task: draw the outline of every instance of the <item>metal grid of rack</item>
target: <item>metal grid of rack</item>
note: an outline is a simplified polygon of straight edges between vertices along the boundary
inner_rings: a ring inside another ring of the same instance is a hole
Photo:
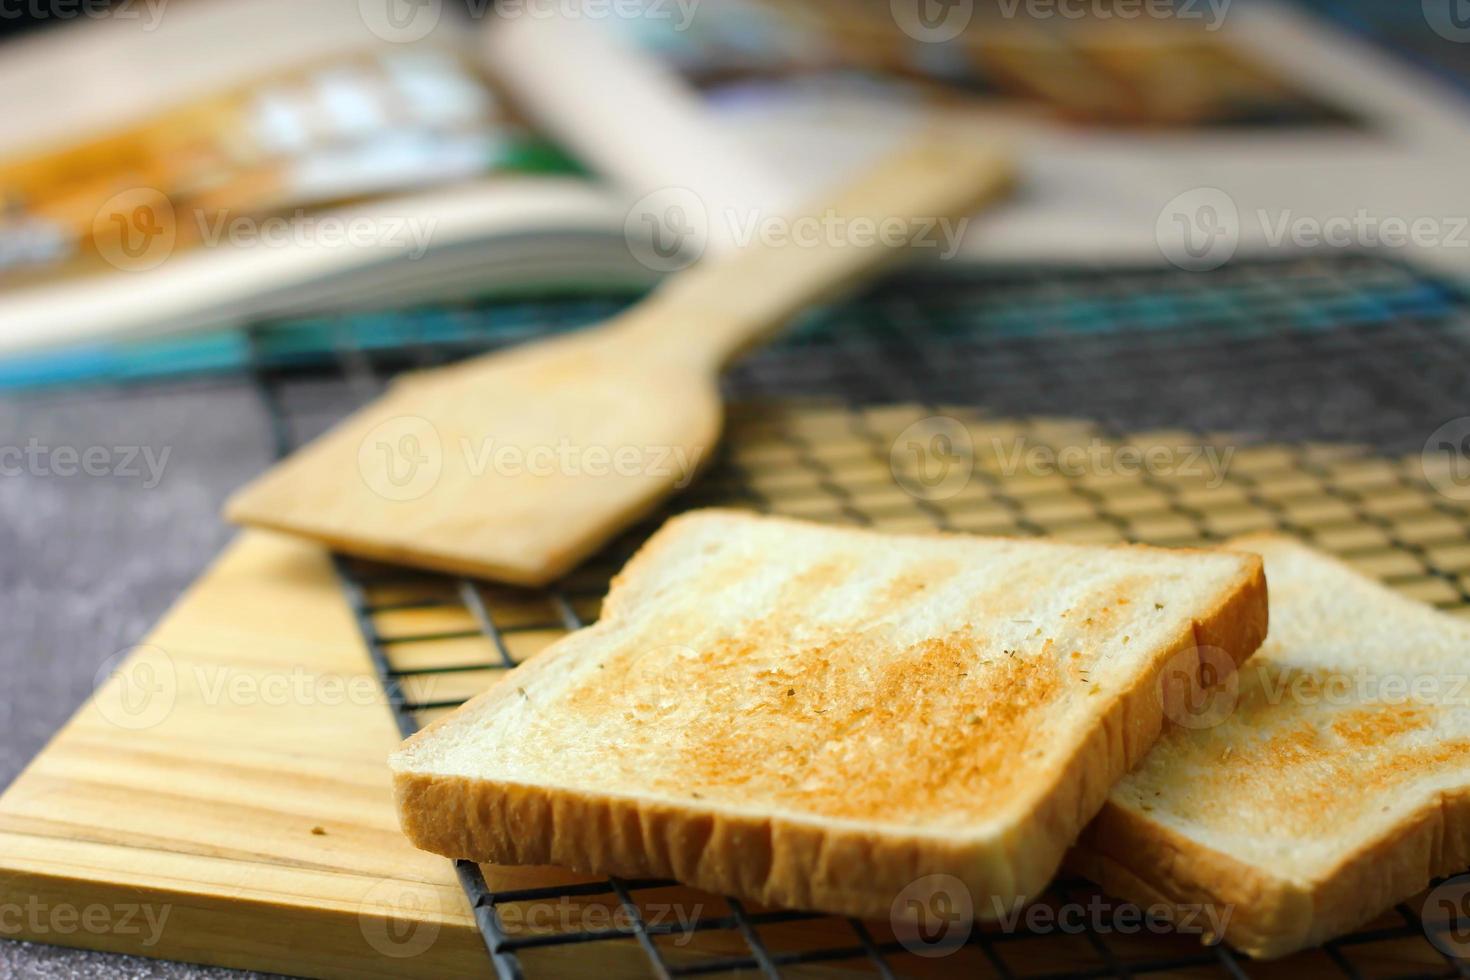
[[[1174,544],[1208,542],[1269,528],[1302,538],[1452,614],[1470,614],[1470,504],[1427,483],[1420,461],[1426,438],[1443,422],[1470,412],[1470,299],[1460,287],[1371,255],[1234,265],[1209,276],[1154,270],[989,271],[941,279],[894,279],[849,305],[806,319],[783,343],[742,361],[726,379],[731,406],[726,448],[708,474],[670,509],[717,504],[905,530],[924,528]],[[527,886],[464,862],[457,869],[500,977],[556,975],[560,956],[614,949],[649,975],[974,975],[1080,977],[1144,975],[1254,976],[1307,970],[1353,976],[1465,976],[1470,969],[1429,944],[1416,902],[1406,902],[1353,934],[1279,964],[1259,964],[1191,936],[1122,933],[1093,923],[1075,934],[977,926],[943,958],[915,957],[885,926],[795,911],[759,909],[658,881],[573,879]],[[609,577],[665,513],[631,531],[551,590],[529,592],[337,559],[344,588],[404,734],[454,708],[507,669],[595,617]],[[526,329],[369,349],[343,323],[343,345],[332,360],[255,360],[255,374],[283,452],[319,431],[402,368],[430,365],[541,330],[563,329],[604,316],[622,302],[581,300],[515,311]],[[1053,455],[1069,445],[1168,445],[1180,441],[1232,450],[1230,465],[1214,474],[1018,472],[1003,463],[1008,447],[1041,447]],[[890,451],[899,432],[940,418],[958,420],[973,436],[973,474],[961,492],[936,500],[908,493]],[[517,908],[555,902],[573,912],[560,928],[527,928]],[[1041,901],[1051,903],[1095,901],[1087,882],[1064,878]],[[656,913],[673,901],[700,912],[674,921]],[[489,307],[455,314],[491,323],[507,310]]]

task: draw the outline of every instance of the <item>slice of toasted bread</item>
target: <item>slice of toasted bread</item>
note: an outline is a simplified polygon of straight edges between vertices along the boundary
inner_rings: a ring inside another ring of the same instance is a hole
[[[919,876],[947,872],[969,887],[977,916],[994,919],[1017,897],[1039,892],[1115,780],[1142,756],[1161,730],[1161,707],[1154,685],[1166,660],[1209,643],[1242,660],[1258,646],[1266,630],[1265,584],[1259,559],[1243,554],[954,536],[894,536],[724,511],[701,511],[670,521],[617,576],[600,622],[558,641],[452,715],[410,738],[391,761],[403,829],[417,846],[446,856],[499,863],[556,864],[587,872],[661,876],[770,904],[868,916],[887,915],[899,891]]]
[[[1425,887],[1435,874],[1462,871],[1470,860],[1470,624],[1393,593],[1337,561],[1289,539],[1252,535],[1229,546],[1263,554],[1271,588],[1271,632],[1258,655],[1212,693],[1227,709],[1201,713],[1205,724],[1171,726],[1136,770],[1119,783],[1068,862],[1116,895],[1141,902],[1210,909],[1231,945],[1258,957],[1275,957],[1327,940]]]

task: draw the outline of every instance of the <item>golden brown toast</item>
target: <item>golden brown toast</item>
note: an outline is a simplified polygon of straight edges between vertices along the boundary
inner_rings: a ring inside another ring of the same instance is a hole
[[[1112,892],[1139,902],[1214,907],[1231,944],[1255,956],[1274,957],[1323,942],[1426,887],[1432,877],[1470,867],[1470,624],[1398,595],[1337,561],[1286,538],[1262,535],[1238,539],[1229,547],[1263,554],[1271,587],[1271,632],[1257,656],[1211,694],[1217,701],[1200,720],[1170,727],[1138,768],[1118,784],[1070,862]]]
[[[885,915],[903,887],[931,872],[955,875],[969,888],[977,916],[990,917],[1042,889],[1115,780],[1143,755],[1160,731],[1161,708],[1155,685],[1166,660],[1194,657],[1197,643],[1218,647],[1241,661],[1257,647],[1266,630],[1265,584],[1257,557],[1224,552],[1088,546],[954,535],[896,536],[723,511],[702,511],[670,521],[616,578],[601,621],[558,642],[451,716],[411,738],[392,759],[402,825],[418,846],[453,857],[504,863],[558,864],[589,872],[663,876],[772,904],[868,916]]]

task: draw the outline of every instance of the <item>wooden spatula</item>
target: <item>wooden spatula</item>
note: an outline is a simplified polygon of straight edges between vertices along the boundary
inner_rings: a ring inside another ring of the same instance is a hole
[[[711,454],[723,422],[717,378],[723,364],[782,325],[801,308],[869,271],[918,235],[934,235],[932,221],[962,219],[1008,188],[1013,173],[1007,161],[991,149],[934,136],[887,160],[829,202],[788,223],[792,236],[770,236],[673,276],[645,300],[600,326],[411,376],[235,494],[226,506],[227,519],[313,538],[345,553],[525,585],[544,585],[565,572],[689,480]]]

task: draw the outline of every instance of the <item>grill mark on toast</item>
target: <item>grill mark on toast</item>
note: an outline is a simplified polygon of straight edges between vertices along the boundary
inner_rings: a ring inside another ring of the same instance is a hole
[[[1389,707],[1387,711],[1382,707],[1352,711],[1331,724],[1332,732],[1340,742],[1353,749],[1370,749],[1382,744],[1386,740],[1415,731],[1433,727],[1434,721],[1433,713],[1425,706],[1402,705]]]
[[[732,549],[720,549],[716,546],[709,551],[709,560],[701,569],[691,589],[694,593],[700,595],[716,594],[739,585],[758,571],[760,567],[759,556],[743,551]]]
[[[937,811],[972,818],[992,814],[1008,801],[1021,768],[1011,764],[1022,754],[1039,750],[1047,707],[1070,685],[1048,642],[979,659],[975,635],[967,629],[893,651],[885,631],[829,635],[798,651],[782,651],[771,624],[760,624],[745,636],[716,638],[684,667],[700,672],[677,715],[677,736],[661,723],[673,721],[636,672],[612,671],[573,692],[566,701],[573,714],[562,725],[606,713],[610,707],[652,738],[677,737],[678,747],[662,772],[642,774],[656,789],[686,798],[696,788],[703,800],[748,803],[753,799],[833,817],[929,822]],[[880,783],[872,779],[874,758],[894,760]]]
[[[911,603],[930,594],[956,575],[959,571],[958,563],[950,560],[934,560],[911,564],[891,579],[874,599],[868,611],[871,616],[880,617],[907,607]]]
[[[1434,731],[1439,708],[1427,704],[1378,702],[1349,707],[1298,703],[1286,687],[1271,695],[1257,677],[1243,686],[1240,710],[1225,725],[1203,737],[1164,740],[1146,765],[1191,775],[1170,782],[1170,792],[1143,801],[1211,826],[1227,811],[1238,832],[1314,835],[1326,814],[1339,823],[1377,813],[1395,790],[1420,781],[1433,769],[1470,766],[1470,739],[1441,740],[1426,746],[1413,737]],[[1308,680],[1295,697],[1321,697],[1336,684],[1354,678],[1329,670],[1288,670],[1276,665],[1259,665],[1260,672],[1288,682]],[[1266,798],[1273,802],[1266,815],[1254,822],[1249,807],[1244,811],[1229,801]],[[1255,738],[1248,737],[1254,730],[1269,733]]]
[[[680,799],[765,805],[839,818],[930,823],[940,811],[955,822],[982,820],[1002,812],[1025,788],[1016,782],[1029,761],[1047,752],[1044,723],[1061,719],[1057,701],[1097,692],[1098,648],[1116,639],[1126,617],[1147,621],[1154,608],[1147,575],[1108,575],[1067,597],[1067,616],[1030,627],[1036,599],[1072,587],[1066,569],[1019,562],[1004,591],[978,593],[967,602],[969,622],[941,637],[903,643],[904,614],[963,571],[947,558],[914,562],[871,590],[849,622],[822,627],[810,614],[830,590],[844,586],[859,565],[848,555],[838,555],[801,567],[771,591],[776,606],[757,620],[728,624],[723,631],[689,627],[698,615],[684,607],[628,623],[618,648],[602,658],[604,666],[567,692],[559,724],[595,728],[612,717],[633,728],[633,739],[667,744],[658,771],[636,774],[651,790]],[[747,555],[716,553],[698,581],[699,590],[739,581],[760,568]],[[982,634],[976,622],[1012,625],[1005,642]]]
[[[796,572],[780,588],[776,606],[770,613],[769,619],[774,622],[790,621],[794,624],[800,622],[806,611],[826,591],[842,585],[862,564],[861,558],[855,555],[840,555],[820,560]]]
[[[835,817],[919,820],[941,807],[983,813],[992,810],[1012,768],[998,764],[1023,745],[1034,727],[1026,724],[1057,690],[1056,665],[1039,659],[1005,658],[998,671],[986,672],[981,681],[967,638],[949,636],[912,647],[871,669],[831,649],[807,660],[802,669],[769,675],[759,696],[746,705],[737,728],[720,721],[688,730],[689,744],[673,780],[689,780],[719,791],[759,792],[776,802]],[[842,698],[828,699],[832,676],[865,675]],[[875,757],[898,761],[882,786],[873,786],[869,777]],[[984,714],[984,725],[971,725],[970,717]]]

